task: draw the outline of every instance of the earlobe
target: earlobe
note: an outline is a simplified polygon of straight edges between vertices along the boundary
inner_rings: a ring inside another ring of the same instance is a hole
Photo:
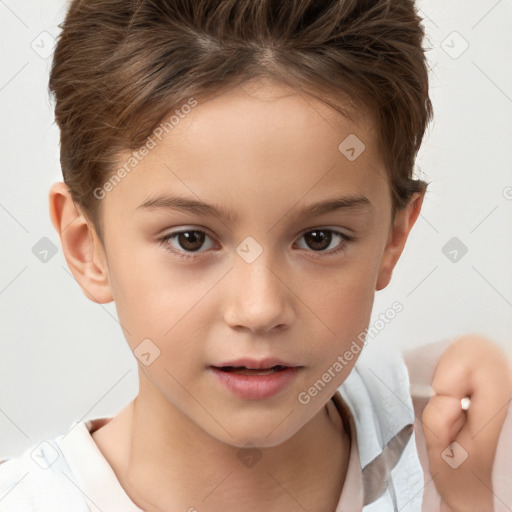
[[[60,238],[63,252],[69,268],[86,296],[95,303],[107,303],[113,300],[104,250],[92,224],[88,222],[73,200],[67,186],[64,182],[57,182],[50,187],[49,198],[49,207],[52,223]]]
[[[410,232],[416,221],[420,213],[424,197],[424,192],[413,194],[408,204],[400,210],[396,211],[395,216],[388,240],[382,256],[376,286],[376,290],[378,291],[386,287],[390,282],[394,268],[397,263],[404,248]]]

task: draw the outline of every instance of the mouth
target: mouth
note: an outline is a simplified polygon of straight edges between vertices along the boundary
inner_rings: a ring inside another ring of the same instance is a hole
[[[280,365],[276,365],[269,368],[248,368],[244,366],[231,366],[227,366],[219,367],[212,366],[216,369],[228,373],[233,373],[241,375],[268,375],[286,370],[291,367]]]
[[[261,400],[269,398],[285,390],[293,381],[303,367],[274,358],[269,358],[260,360],[244,358],[209,366],[212,375],[222,387],[238,397],[247,400]]]
[[[235,359],[212,364],[211,368],[227,373],[252,376],[257,375],[270,375],[276,373],[298,368],[298,365],[288,361],[274,357],[257,358],[244,357]]]

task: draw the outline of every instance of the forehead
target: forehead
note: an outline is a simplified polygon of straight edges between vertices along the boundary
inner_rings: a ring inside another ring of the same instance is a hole
[[[199,106],[179,120],[179,125],[173,129],[173,136],[169,138],[169,144],[184,144],[188,143],[196,145],[200,142],[204,146],[210,142],[224,145],[232,145],[245,141],[240,150],[251,146],[256,150],[263,149],[269,152],[280,148],[284,150],[289,143],[295,145],[295,152],[299,152],[300,148],[297,143],[314,142],[321,152],[323,146],[328,147],[338,143],[345,133],[350,130],[357,131],[362,138],[368,139],[374,136],[374,124],[368,111],[351,103],[338,101],[339,108],[344,114],[334,109],[326,103],[308,94],[293,88],[286,84],[267,79],[259,78],[223,92],[197,98]],[[230,132],[231,138],[223,137]]]
[[[159,137],[151,136],[151,148],[134,169],[107,197],[107,202],[115,202],[129,214],[156,192],[169,191],[210,202],[231,204],[233,210],[265,210],[277,212],[277,207],[315,198],[337,188],[337,192],[355,195],[382,196],[387,180],[376,145],[375,127],[366,111],[350,109],[350,119],[317,99],[285,85],[260,79],[218,94],[196,98],[196,107],[180,110],[179,105],[173,109],[174,121]],[[118,159],[120,166],[131,153],[127,152]]]

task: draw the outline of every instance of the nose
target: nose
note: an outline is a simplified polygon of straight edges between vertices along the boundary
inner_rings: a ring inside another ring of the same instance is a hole
[[[288,327],[292,324],[295,314],[293,304],[294,293],[287,285],[286,272],[268,257],[265,250],[255,261],[249,263],[237,255],[234,260],[234,267],[230,273],[228,299],[225,305],[225,322],[231,327],[237,329],[247,329],[256,333],[264,333],[277,329],[283,329]]]

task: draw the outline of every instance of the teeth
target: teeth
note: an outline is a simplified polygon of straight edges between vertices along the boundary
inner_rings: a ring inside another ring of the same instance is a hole
[[[268,375],[284,369],[285,367],[278,365],[268,369],[251,369],[243,367],[237,367],[227,366],[220,369],[227,372],[240,374],[243,375]]]
[[[255,370],[257,369],[249,369],[245,368],[243,369],[235,369],[234,372],[235,373],[243,375],[268,375],[277,372],[278,370],[274,368],[266,369],[268,370],[261,369]]]

